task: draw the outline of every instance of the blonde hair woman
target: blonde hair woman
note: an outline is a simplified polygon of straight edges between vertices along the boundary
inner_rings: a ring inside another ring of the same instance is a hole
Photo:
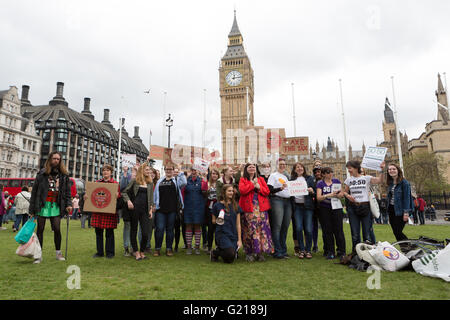
[[[153,190],[153,181],[151,175],[151,168],[145,163],[138,168],[136,175],[136,178],[131,180],[130,184],[126,187],[123,193],[123,197],[128,206],[128,208],[131,212],[131,221],[130,240],[136,260],[141,260],[146,258],[144,252],[146,245],[154,211]],[[140,244],[140,251],[138,250],[137,239],[136,241],[137,235],[138,224],[140,224],[142,231],[142,236]]]

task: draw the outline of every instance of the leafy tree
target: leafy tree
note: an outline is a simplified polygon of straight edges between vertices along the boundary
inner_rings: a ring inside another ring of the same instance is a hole
[[[426,191],[439,192],[446,190],[450,187],[447,183],[443,173],[445,172],[447,165],[441,156],[434,153],[431,153],[424,151],[407,155],[404,160],[404,174],[407,180],[411,182],[415,187],[417,193],[422,193]]]

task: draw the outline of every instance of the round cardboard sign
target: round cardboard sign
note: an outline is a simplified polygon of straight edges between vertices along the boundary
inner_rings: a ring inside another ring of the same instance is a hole
[[[100,187],[95,189],[92,193],[91,197],[91,201],[94,206],[99,209],[102,209],[106,207],[111,203],[111,198],[112,200],[111,194],[109,190],[103,187]]]

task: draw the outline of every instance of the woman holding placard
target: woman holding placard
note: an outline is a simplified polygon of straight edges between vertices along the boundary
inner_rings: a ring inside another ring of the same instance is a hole
[[[273,248],[271,232],[269,222],[268,211],[270,208],[269,197],[270,191],[264,179],[258,176],[256,164],[247,163],[244,168],[243,176],[239,182],[239,191],[241,195],[239,201],[239,205],[244,213],[242,220],[242,240],[247,262],[264,261],[264,253],[273,254]]]
[[[317,199],[319,202],[319,219],[321,223],[324,241],[324,247],[329,251],[325,253],[327,259],[335,259],[335,243],[337,247],[337,256],[341,257],[346,254],[346,249],[345,238],[343,230],[343,214],[341,200],[339,199],[343,198],[342,185],[339,179],[333,178],[333,170],[329,167],[324,167],[322,170],[323,179],[317,183]]]
[[[103,257],[105,253],[107,258],[113,258],[115,254],[115,248],[114,231],[117,227],[118,219],[117,213],[109,214],[111,213],[92,213],[91,221],[91,225],[95,228],[97,252],[92,256],[95,258]],[[117,184],[117,191],[116,198],[120,198],[120,187],[119,183],[112,178],[113,169],[111,165],[107,164],[102,167],[102,179],[95,181],[102,183],[113,183]],[[105,249],[103,246],[103,232],[105,229]],[[85,200],[87,200],[87,195],[84,195]]]
[[[315,193],[314,186],[314,177],[307,175],[304,165],[300,163],[295,163],[291,173],[291,181],[295,181],[299,182],[303,185],[306,185],[308,194],[292,196],[291,199],[293,214],[295,221],[295,232],[297,236],[299,247],[298,257],[301,259],[305,258],[310,259],[312,258],[311,250],[312,246],[312,231],[313,225],[312,220],[314,207],[312,195]],[[305,233],[306,247],[304,241],[303,232]]]
[[[368,175],[362,175],[361,162],[356,160],[346,162],[346,167],[350,175],[351,176],[344,181],[345,187],[344,196],[349,200],[349,204],[347,206],[347,210],[350,224],[352,239],[352,252],[356,253],[356,245],[361,242],[360,233],[361,227],[362,225],[363,241],[371,243],[370,237],[371,215],[369,199],[369,189],[371,184],[378,184],[382,183],[383,179],[381,175],[375,177]],[[379,168],[384,169],[385,164],[382,162]]]

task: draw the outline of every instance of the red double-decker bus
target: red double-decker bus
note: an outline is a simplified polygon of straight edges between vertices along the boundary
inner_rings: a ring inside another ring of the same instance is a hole
[[[0,185],[3,185],[3,192],[7,191],[8,193],[14,197],[19,193],[21,192],[23,186],[33,186],[33,185],[35,178],[0,178]],[[77,194],[77,190],[76,181],[74,178],[70,178],[71,184],[71,196],[73,197]]]

